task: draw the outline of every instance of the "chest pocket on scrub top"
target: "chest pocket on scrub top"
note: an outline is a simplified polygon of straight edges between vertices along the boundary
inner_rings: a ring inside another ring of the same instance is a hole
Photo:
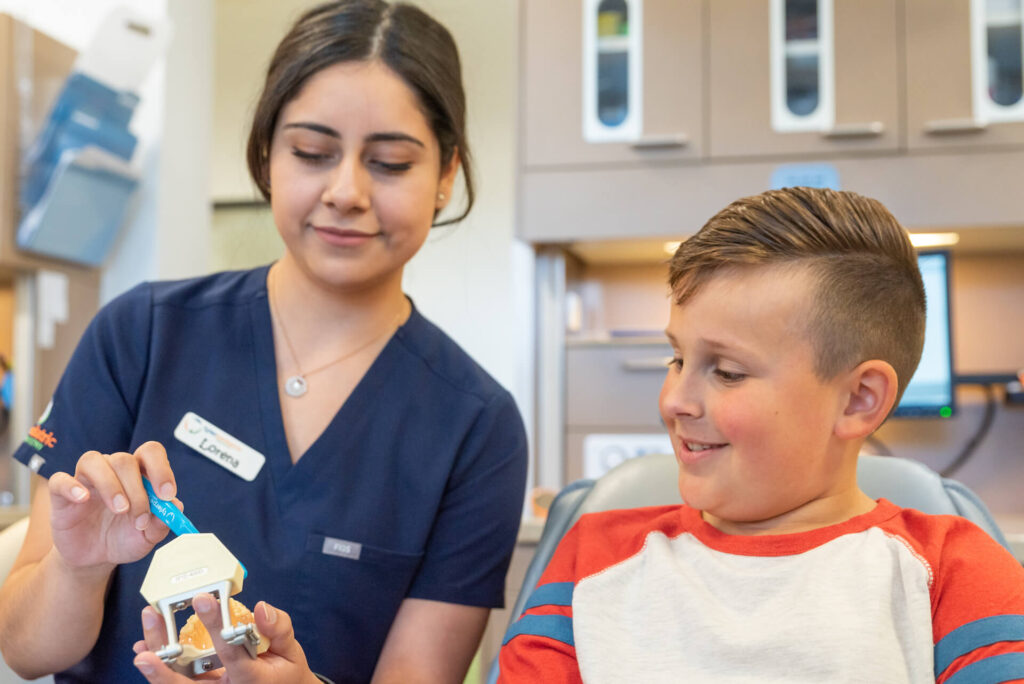
[[[299,580],[307,597],[319,612],[328,611],[340,618],[344,615],[372,610],[384,613],[396,611],[409,590],[424,554],[403,552],[370,545],[348,539],[310,532],[307,539]]]

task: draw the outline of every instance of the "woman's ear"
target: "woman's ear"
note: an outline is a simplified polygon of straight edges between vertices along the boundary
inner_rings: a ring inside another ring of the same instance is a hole
[[[435,204],[435,210],[439,211],[445,208],[451,199],[455,180],[461,163],[458,149],[456,147],[452,153],[452,157],[446,167],[441,170]]]
[[[875,359],[861,363],[847,375],[848,381],[843,384],[848,396],[835,426],[835,433],[839,438],[849,440],[864,438],[876,430],[888,416],[895,402],[898,389],[897,374],[891,365],[884,361]]]

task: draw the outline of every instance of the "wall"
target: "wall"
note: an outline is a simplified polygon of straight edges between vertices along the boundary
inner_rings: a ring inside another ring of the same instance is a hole
[[[437,229],[405,271],[405,288],[421,310],[448,333],[513,394],[530,429],[533,406],[533,250],[514,238],[515,206],[517,4],[511,1],[423,0],[417,3],[447,26],[460,47],[468,102],[469,138],[476,166],[477,202],[469,218],[456,226]],[[255,197],[244,170],[245,121],[249,118],[272,48],[302,9],[315,3],[295,0],[218,0],[216,4],[216,61],[212,179],[215,201],[246,202]],[[274,259],[282,247],[265,208],[222,205],[213,216],[212,268],[242,268]]]
[[[1024,367],[1024,272],[1024,251],[1008,253],[955,253],[951,264],[954,366],[958,374],[1014,371]],[[1024,481],[1024,452],[1020,446],[1024,430],[1024,407],[999,407],[990,432],[964,467],[953,476],[975,490],[997,515],[1024,515],[1024,500],[1020,496],[1020,483]],[[667,321],[668,301],[665,285],[666,267],[660,264],[646,265],[603,265],[586,267],[577,279],[591,283],[601,291],[604,324],[607,329],[663,329]],[[937,470],[945,469],[973,436],[984,414],[984,394],[980,388],[963,386],[958,389],[959,414],[951,419],[894,419],[882,426],[876,435],[894,454],[920,460]]]

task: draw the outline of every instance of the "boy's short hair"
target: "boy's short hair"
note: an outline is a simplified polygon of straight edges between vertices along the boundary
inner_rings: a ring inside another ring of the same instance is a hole
[[[736,200],[714,216],[693,236],[683,242],[671,258],[669,281],[675,303],[680,305],[695,294],[717,271],[747,266],[786,264],[808,267],[817,284],[807,319],[808,337],[815,351],[815,374],[826,380],[871,358],[891,363],[898,377],[897,404],[919,361],[923,347],[925,324],[925,294],[915,252],[904,229],[880,202],[852,192],[794,186]]]

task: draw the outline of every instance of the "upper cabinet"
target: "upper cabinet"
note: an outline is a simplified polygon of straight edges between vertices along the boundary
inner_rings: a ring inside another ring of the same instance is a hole
[[[523,80],[524,164],[528,168],[632,162],[697,160],[703,155],[703,0],[523,0]]]
[[[912,149],[1001,146],[1024,143],[1024,101],[1022,97],[1022,46],[1024,3],[1020,0],[906,0],[906,35],[908,147]]]
[[[694,232],[714,213],[736,198],[793,183],[839,187],[879,198],[910,227],[1019,226],[1021,213],[1012,184],[1024,165],[1024,82],[1021,69],[1024,40],[1024,0],[522,0],[521,154],[518,232],[523,239],[540,242],[679,236]]]
[[[737,157],[816,153],[828,155],[896,150],[901,144],[900,115],[899,9],[896,0],[714,0],[708,3],[709,27],[710,157]]]

